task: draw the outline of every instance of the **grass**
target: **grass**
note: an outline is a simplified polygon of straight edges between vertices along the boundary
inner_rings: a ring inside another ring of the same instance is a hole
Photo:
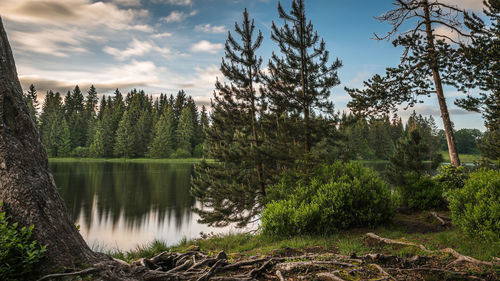
[[[429,255],[416,247],[382,246],[369,247],[364,242],[364,233],[373,232],[380,236],[393,239],[399,239],[425,245],[429,250],[438,250],[446,248],[452,248],[462,254],[488,261],[500,255],[500,241],[494,242],[488,242],[465,237],[458,229],[454,228],[439,232],[417,233],[410,233],[399,224],[395,223],[392,225],[384,226],[373,229],[355,229],[347,231],[343,231],[326,236],[301,236],[280,238],[267,236],[260,234],[229,234],[221,236],[215,236],[205,239],[185,240],[174,246],[168,248],[164,242],[156,241],[147,246],[140,246],[133,250],[125,253],[121,252],[109,253],[113,256],[128,261],[132,261],[142,257],[151,257],[164,251],[184,252],[198,245],[203,252],[215,254],[223,250],[233,259],[241,257],[261,256],[271,254],[284,254],[295,255],[292,253],[306,250],[310,252],[333,252],[348,255],[355,253],[359,255],[370,253],[383,253],[409,257],[415,255]]]
[[[481,159],[481,155],[479,154],[459,154],[460,161],[463,163],[470,163],[479,162]],[[450,163],[449,151],[441,151],[442,157],[443,155],[444,162]]]
[[[168,163],[166,164],[174,163],[172,164],[179,163],[198,163],[202,160],[199,158],[194,158],[172,159],[164,159],[142,158],[50,158],[49,161],[51,162],[60,163],[83,162],[99,162],[122,163]],[[206,161],[211,161],[210,159]]]

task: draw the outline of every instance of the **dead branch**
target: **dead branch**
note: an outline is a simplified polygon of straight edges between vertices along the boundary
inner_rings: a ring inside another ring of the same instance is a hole
[[[466,256],[459,253],[453,249],[451,248],[447,248],[440,251],[440,252],[444,253],[448,253],[457,258],[456,260],[450,263],[450,265],[454,265],[458,264],[462,262],[466,262],[481,265],[491,266],[494,264],[500,264],[500,263],[496,262],[489,262],[478,260],[469,256]]]
[[[373,233],[367,233],[366,235],[366,239],[369,243],[373,243],[373,241],[377,242],[378,244],[399,245],[404,246],[417,247],[427,253],[432,253],[433,251],[428,250],[426,247],[420,244],[416,244],[408,242],[398,241],[386,238],[381,237]]]
[[[51,279],[57,278],[70,276],[87,275],[98,271],[98,269],[93,267],[92,267],[80,271],[67,273],[59,273],[46,275],[36,281],[50,280]]]
[[[331,273],[324,272],[322,273],[317,273],[316,276],[319,280],[324,281],[344,281],[346,280],[342,279]]]
[[[435,218],[440,222],[442,226],[446,226],[446,222],[436,213],[432,211],[431,214],[434,218]]]
[[[281,281],[285,281],[285,280],[282,274],[278,269],[275,274],[276,274],[276,275],[279,279]]]

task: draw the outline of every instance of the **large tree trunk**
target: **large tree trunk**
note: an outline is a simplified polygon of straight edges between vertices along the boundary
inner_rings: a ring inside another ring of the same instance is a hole
[[[450,160],[453,166],[457,167],[460,166],[460,162],[456,146],[452,125],[449,114],[443,89],[442,82],[439,71],[439,68],[437,64],[436,52],[434,42],[433,30],[431,24],[429,5],[427,1],[424,1],[424,6],[425,24],[427,41],[429,50],[428,50],[431,61],[431,66],[436,93],[438,100],[440,108],[441,116],[443,121],[446,138],[449,152]]]
[[[95,261],[97,257],[89,248],[70,219],[63,201],[57,191],[54,180],[49,171],[47,156],[36,127],[29,114],[29,110],[24,99],[22,89],[18,79],[14,60],[4,27],[0,17],[0,201],[3,201],[2,211],[6,211],[8,216],[21,226],[27,226],[34,225],[33,238],[43,245],[47,245],[46,257],[40,267],[40,273],[45,273],[61,266],[67,266],[80,262],[85,264]]]

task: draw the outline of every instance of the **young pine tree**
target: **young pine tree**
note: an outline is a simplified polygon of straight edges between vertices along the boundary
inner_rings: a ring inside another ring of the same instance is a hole
[[[32,118],[35,124],[38,125],[38,112],[37,112],[39,105],[37,96],[37,92],[35,86],[31,84],[28,91],[26,92],[25,97],[30,113],[30,115]]]
[[[116,134],[116,138],[114,148],[114,152],[115,156],[119,157],[128,158],[135,156],[134,143],[135,145],[135,136],[134,129],[130,115],[128,111],[125,111],[121,120],[118,127]]]
[[[194,137],[195,131],[192,112],[189,107],[185,107],[181,112],[181,114],[178,125],[176,133],[176,137],[177,149],[181,149],[191,154],[192,152],[192,144]]]
[[[148,155],[153,158],[168,158],[174,151],[174,126],[172,109],[169,106],[163,113],[159,119],[155,126],[155,136],[151,144]]]
[[[292,9],[289,14],[285,12],[282,6],[278,4],[279,17],[284,21],[283,27],[277,27],[273,21],[271,39],[277,43],[284,57],[280,57],[273,52],[269,65],[270,74],[266,81],[271,107],[277,121],[281,119],[292,123],[279,126],[283,129],[289,128],[288,135],[293,136],[292,145],[302,145],[302,153],[308,153],[315,144],[326,137],[325,133],[330,131],[322,125],[329,125],[328,122],[319,122],[313,117],[314,113],[326,113],[324,120],[330,121],[334,115],[333,110],[333,104],[328,100],[331,88],[340,84],[337,71],[342,65],[337,58],[333,63],[329,64],[329,53],[326,49],[325,43],[314,30],[313,25],[306,17],[304,0],[292,0]],[[290,138],[276,135],[277,141]]]
[[[229,223],[236,223],[240,226],[246,225],[257,213],[262,207],[260,199],[265,196],[266,176],[264,172],[264,159],[261,149],[263,139],[262,130],[258,118],[264,108],[262,96],[257,92],[256,85],[260,80],[261,74],[260,69],[262,61],[255,53],[260,46],[263,38],[260,30],[256,36],[254,22],[249,19],[246,9],[243,14],[243,22],[235,24],[236,39],[230,31],[225,46],[225,55],[221,64],[221,71],[229,84],[217,81],[216,88],[212,102],[212,125],[208,127],[208,119],[202,115],[202,123],[205,128],[207,147],[207,158],[216,159],[216,163],[208,163],[204,161],[195,167],[196,176],[193,180],[192,194],[200,200],[204,208],[197,210],[201,217],[201,221],[210,225],[223,226]]]

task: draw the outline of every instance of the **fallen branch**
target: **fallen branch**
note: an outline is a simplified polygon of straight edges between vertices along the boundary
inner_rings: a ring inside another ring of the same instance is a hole
[[[451,265],[455,265],[461,262],[465,262],[477,264],[482,265],[491,266],[495,263],[493,262],[489,262],[478,260],[469,256],[466,256],[459,253],[453,249],[451,248],[447,248],[440,251],[443,253],[448,253],[455,257],[457,259],[449,264]]]
[[[448,224],[444,221],[445,220],[438,215],[438,214],[433,211],[429,213],[440,222],[443,227],[447,225]]]
[[[276,267],[284,272],[290,272],[298,268],[307,268],[311,267],[320,268],[324,268],[329,265],[333,265],[347,267],[355,267],[355,265],[349,263],[345,263],[336,261],[306,261],[304,262],[287,262],[278,264]]]
[[[285,281],[285,280],[282,274],[278,269],[276,272],[276,276],[278,277],[280,281]]]
[[[87,275],[98,271],[98,269],[96,268],[91,267],[80,271],[67,273],[58,273],[46,275],[36,281],[40,281],[47,280],[57,278],[70,276]]]
[[[429,250],[424,246],[420,244],[416,244],[408,242],[399,241],[381,237],[373,233],[367,233],[366,236],[367,240],[374,240],[378,242],[378,244],[398,245],[404,246],[417,247],[427,253],[433,253],[433,251]]]
[[[325,272],[323,273],[317,273],[316,276],[320,281],[344,281],[346,280],[342,279],[331,273],[327,273]]]

